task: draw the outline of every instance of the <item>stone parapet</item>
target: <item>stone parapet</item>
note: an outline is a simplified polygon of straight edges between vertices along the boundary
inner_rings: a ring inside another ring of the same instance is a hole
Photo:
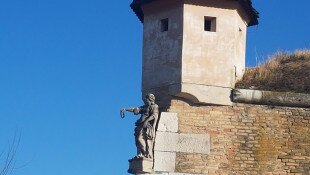
[[[234,89],[232,92],[232,98],[233,102],[242,103],[256,104],[265,105],[281,106],[300,107],[305,107],[309,108],[310,106],[310,94],[306,94],[287,92],[283,92],[263,91],[258,90],[242,89]]]

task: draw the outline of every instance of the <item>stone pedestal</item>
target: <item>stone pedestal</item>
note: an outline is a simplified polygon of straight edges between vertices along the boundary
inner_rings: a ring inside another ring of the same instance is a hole
[[[152,159],[140,158],[135,158],[130,160],[129,161],[129,168],[128,173],[135,174],[139,174],[152,173],[153,171],[153,161]]]

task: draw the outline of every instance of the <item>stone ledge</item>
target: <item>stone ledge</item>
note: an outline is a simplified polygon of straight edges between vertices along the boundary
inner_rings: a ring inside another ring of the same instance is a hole
[[[232,100],[233,102],[242,103],[257,104],[262,105],[285,106],[292,107],[304,107],[309,108],[310,106],[310,94],[305,94],[288,92],[284,92],[262,91],[258,90],[242,89],[234,89],[232,92]]]

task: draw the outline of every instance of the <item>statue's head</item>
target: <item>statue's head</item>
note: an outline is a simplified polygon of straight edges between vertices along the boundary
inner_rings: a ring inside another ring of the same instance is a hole
[[[155,104],[155,96],[152,94],[150,93],[146,95],[144,99],[144,101],[146,105],[150,105]]]

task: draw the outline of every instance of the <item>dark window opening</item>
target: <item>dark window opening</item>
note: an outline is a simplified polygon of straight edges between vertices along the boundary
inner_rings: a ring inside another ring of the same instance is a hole
[[[204,29],[205,31],[216,32],[216,18],[214,17],[205,17],[204,22]]]
[[[167,17],[166,19],[162,19],[161,22],[161,32],[163,32],[168,31],[169,27],[169,21]]]
[[[211,31],[211,21],[209,20],[205,20],[205,22],[204,27],[205,31]]]

